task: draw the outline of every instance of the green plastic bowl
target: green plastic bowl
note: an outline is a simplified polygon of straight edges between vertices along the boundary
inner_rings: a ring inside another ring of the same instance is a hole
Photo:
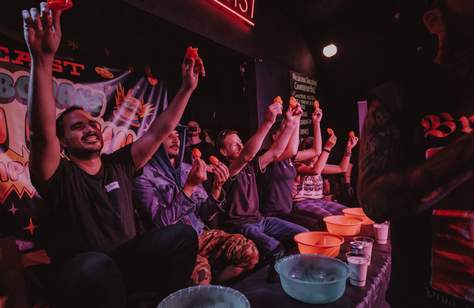
[[[310,304],[324,304],[334,302],[344,294],[346,285],[346,281],[350,274],[349,268],[347,264],[335,258],[312,254],[296,254],[280,259],[275,265],[275,270],[279,273],[281,285],[286,294],[295,299]]]

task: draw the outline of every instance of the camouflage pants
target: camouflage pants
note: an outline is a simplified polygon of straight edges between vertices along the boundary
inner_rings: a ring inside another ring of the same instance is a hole
[[[191,279],[193,285],[202,285],[209,284],[212,279],[211,265],[215,265],[218,262],[224,262],[226,266],[231,266],[243,268],[246,271],[250,270],[258,263],[259,255],[257,248],[253,242],[240,234],[230,234],[220,230],[209,230],[202,233],[199,237],[199,250],[194,270],[192,274]]]

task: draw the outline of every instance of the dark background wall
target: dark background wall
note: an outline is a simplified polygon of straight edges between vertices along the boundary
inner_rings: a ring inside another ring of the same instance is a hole
[[[258,122],[262,120],[265,109],[275,96],[280,95],[287,99],[289,95],[289,69],[294,70],[312,77],[317,73],[310,49],[300,30],[298,23],[285,11],[280,9],[273,0],[257,0],[255,4],[255,27],[250,27],[209,0],[199,1],[177,0],[173,1],[161,0],[124,0],[124,1],[180,26],[188,30],[199,34],[219,44],[248,56],[255,66],[255,89],[256,99],[248,117],[250,131],[255,130]]]
[[[251,57],[263,59],[271,59],[299,72],[311,75],[315,73],[315,69],[311,53],[297,23],[287,12],[280,10],[273,0],[255,0],[255,13],[256,27],[250,27],[234,16],[225,11],[210,0],[195,1],[191,0],[122,0],[193,32],[197,33],[217,43]]]
[[[255,8],[256,27],[250,27],[217,6],[212,1],[162,0],[131,0],[115,1],[109,0],[97,1],[83,0],[75,2],[75,7],[63,15],[63,42],[59,53],[75,60],[123,68],[133,66],[135,70],[142,71],[145,65],[150,65],[158,79],[167,82],[171,98],[180,84],[179,68],[186,46],[197,46],[206,65],[207,76],[192,97],[183,120],[198,119],[203,125],[215,131],[225,127],[238,129],[246,137],[256,128],[268,103],[277,95],[289,97],[289,69],[309,75],[315,75],[316,71],[310,50],[296,22],[286,12],[276,8],[274,1],[257,0]],[[0,12],[1,22],[0,29],[2,36],[17,42],[18,46],[24,46],[21,30],[21,9],[38,5],[38,1],[28,0],[19,0],[11,3]]]

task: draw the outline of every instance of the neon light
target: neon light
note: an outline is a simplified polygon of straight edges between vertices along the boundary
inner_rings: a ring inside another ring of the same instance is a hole
[[[240,2],[237,6],[237,2],[236,0],[234,1],[235,5],[235,8],[229,6],[222,2],[225,0],[212,0],[216,3],[223,8],[229,12],[233,14],[250,25],[255,27],[255,24],[253,20],[254,12],[254,4],[255,0],[250,0],[251,4],[251,8],[250,12],[252,12],[247,17],[237,10],[241,9],[240,4]],[[248,8],[247,11],[249,11]]]

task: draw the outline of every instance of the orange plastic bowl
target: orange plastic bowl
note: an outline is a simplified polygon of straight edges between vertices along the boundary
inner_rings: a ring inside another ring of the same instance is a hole
[[[331,257],[335,257],[339,255],[340,248],[345,239],[341,236],[336,234],[332,234],[328,232],[323,232],[316,231],[312,232],[306,232],[300,233],[294,236],[294,241],[297,243],[300,254],[316,254],[323,255]]]
[[[363,219],[361,218],[342,215],[338,215],[334,216],[328,216],[323,219],[326,224],[327,230],[331,233],[337,234],[345,236],[353,236],[359,234],[361,227]]]
[[[365,213],[362,208],[347,208],[342,211],[346,216],[359,218],[363,219],[362,225],[370,225],[374,224],[374,220],[373,222]]]

